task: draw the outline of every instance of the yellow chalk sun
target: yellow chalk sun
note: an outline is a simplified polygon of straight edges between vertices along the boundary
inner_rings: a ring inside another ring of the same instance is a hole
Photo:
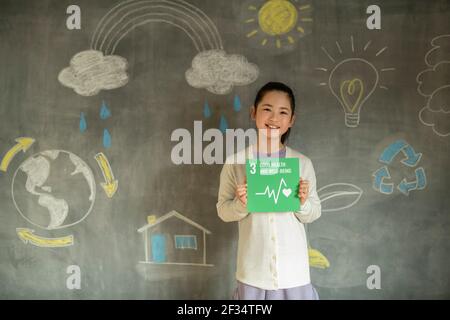
[[[271,0],[264,4],[260,10],[258,14],[258,21],[262,31],[270,35],[274,36],[278,35],[282,35],[290,31],[296,25],[298,16],[296,8],[293,4],[286,0]]]
[[[301,37],[305,34],[305,28],[299,24],[305,22],[312,22],[311,13],[311,5],[308,4],[297,7],[292,1],[286,0],[268,0],[259,8],[253,4],[248,7],[248,11],[257,11],[257,17],[246,20],[245,23],[255,23],[257,22],[260,29],[253,29],[247,35],[248,39],[258,34],[260,30],[266,35],[273,37],[277,48],[281,48],[284,42],[291,44],[295,43],[294,32],[298,32]],[[264,36],[261,40],[261,45],[265,46],[269,40]],[[298,0],[292,0],[296,2]]]

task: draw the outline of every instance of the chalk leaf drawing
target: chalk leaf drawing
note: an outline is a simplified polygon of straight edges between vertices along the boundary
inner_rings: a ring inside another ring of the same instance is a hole
[[[137,27],[153,22],[164,23],[171,25],[182,31],[188,36],[198,53],[193,59],[191,68],[184,73],[188,83],[195,88],[203,88],[215,94],[226,94],[231,92],[233,86],[242,86],[252,83],[258,76],[259,70],[255,64],[249,63],[244,56],[235,54],[228,54],[224,51],[221,38],[217,28],[208,16],[198,8],[191,4],[182,0],[156,0],[152,1],[128,1],[122,2],[110,9],[98,24],[91,40],[91,50],[84,51],[77,54],[72,58],[70,66],[62,71],[58,77],[59,81],[64,85],[73,88],[79,95],[88,96],[97,94],[102,89],[114,89],[125,85],[128,81],[128,76],[126,72],[127,60],[114,54],[115,50],[122,39]]]
[[[321,201],[322,212],[332,212],[341,211],[349,208],[355,205],[360,199],[363,193],[362,189],[355,185],[347,183],[335,183],[324,186],[317,190],[318,195]]]
[[[329,74],[327,82],[321,82],[319,86],[328,86],[333,95],[336,97],[344,112],[345,118],[345,125],[350,128],[358,127],[360,120],[360,113],[363,106],[377,88],[387,89],[387,87],[379,84],[380,72],[392,71],[396,69],[392,67],[377,69],[375,65],[367,60],[360,57],[354,57],[348,58],[340,57],[336,58],[335,54],[331,54],[323,45],[321,48],[323,52],[331,62],[331,66],[325,67],[319,67],[315,70],[326,72]],[[356,56],[355,47],[353,35],[350,37],[351,55]],[[343,50],[340,44],[336,41],[337,55],[344,55]],[[367,42],[362,51],[360,50],[361,54],[367,51],[372,41]],[[377,52],[375,56],[381,55],[388,47],[384,47]]]
[[[425,55],[425,62],[428,68],[420,72],[416,78],[418,85],[417,89],[419,94],[428,99],[425,106],[419,112],[419,119],[421,123],[432,128],[434,133],[442,137],[450,136],[450,35],[441,35],[432,39],[431,43],[432,47]]]
[[[202,226],[174,210],[173,210],[158,218],[152,215],[147,218],[147,224],[137,230],[144,235],[145,261],[140,261],[140,263],[158,265],[178,265],[201,266],[211,267],[214,265],[206,263],[206,235],[212,233]],[[169,219],[178,220],[183,224],[169,225]],[[187,229],[189,233],[185,233]]]

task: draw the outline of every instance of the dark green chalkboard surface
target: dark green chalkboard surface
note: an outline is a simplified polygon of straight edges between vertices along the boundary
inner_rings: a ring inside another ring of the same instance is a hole
[[[323,215],[307,227],[312,282],[322,299],[450,299],[450,160],[450,5],[449,1],[393,0],[367,1],[262,0],[228,1],[185,0],[149,1],[102,0],[54,1],[1,0],[0,11],[0,299],[229,299],[234,291],[237,242],[237,223],[225,223],[217,216],[216,205],[221,163],[211,163],[201,152],[224,130],[254,127],[248,112],[258,89],[268,81],[281,81],[293,88],[297,99],[296,121],[287,145],[307,155],[314,164]],[[190,139],[183,163],[178,164],[173,158],[177,143],[188,134]],[[367,21],[372,14],[365,11],[372,5],[378,5],[381,29],[368,30]],[[209,139],[201,135],[209,129]]]

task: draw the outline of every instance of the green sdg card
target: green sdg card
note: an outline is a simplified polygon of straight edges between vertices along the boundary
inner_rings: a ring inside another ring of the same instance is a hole
[[[248,159],[246,162],[247,188],[247,208],[249,212],[281,212],[296,211],[300,210],[300,201],[298,196],[299,174],[299,158],[265,158],[263,159]]]

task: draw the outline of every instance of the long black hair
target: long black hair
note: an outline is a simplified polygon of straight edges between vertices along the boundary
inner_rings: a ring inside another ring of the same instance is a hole
[[[292,89],[283,83],[279,82],[268,82],[262,87],[258,91],[254,102],[255,112],[258,105],[265,95],[267,93],[273,91],[278,91],[283,92],[287,94],[289,99],[292,113],[291,118],[294,114],[295,110],[295,98]],[[291,129],[290,127],[285,134],[283,134],[281,138],[281,144],[285,142],[289,136]]]

